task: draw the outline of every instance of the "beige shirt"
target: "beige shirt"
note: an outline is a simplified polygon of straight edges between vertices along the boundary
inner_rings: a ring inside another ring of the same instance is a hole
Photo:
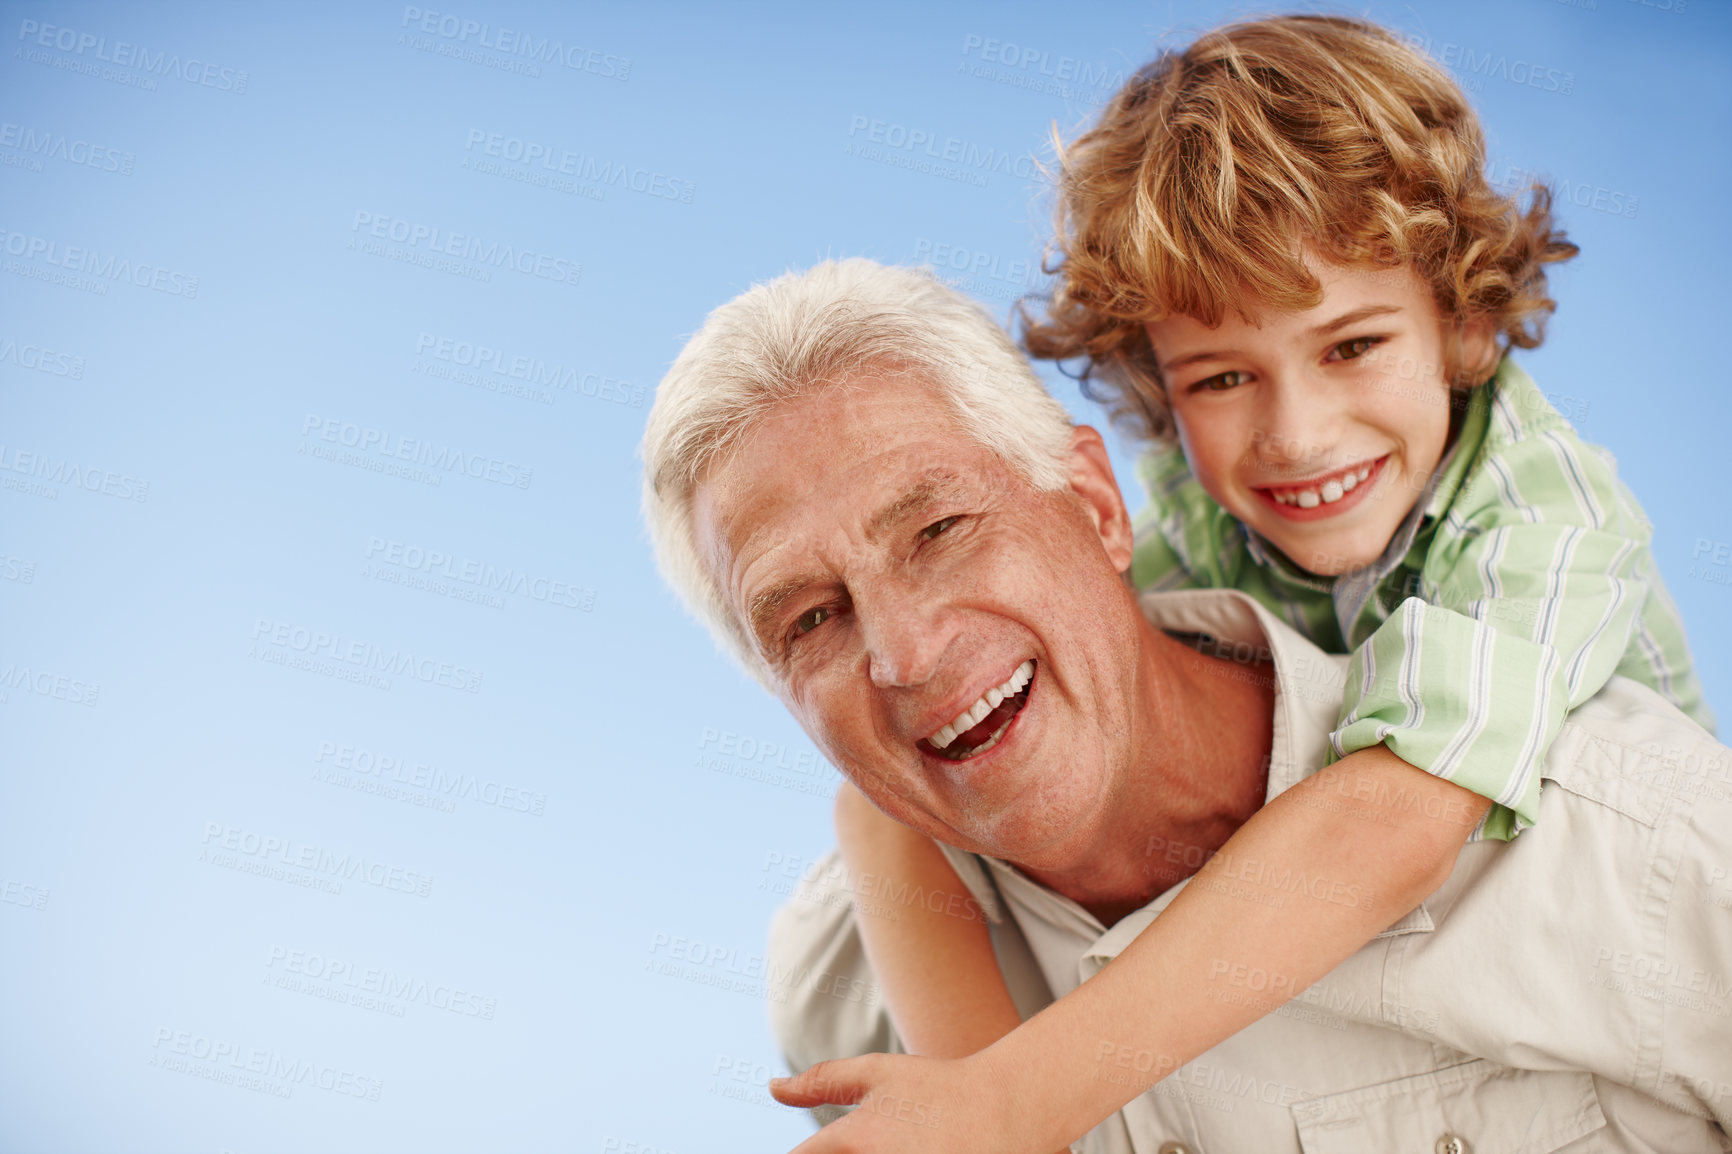
[[[1142,1093],[1077,1144],[1090,1154],[1346,1154],[1649,1151],[1677,1154],[1732,1151],[1732,780],[1732,753],[1650,688],[1617,677],[1569,718],[1543,765],[1540,825],[1512,843],[1470,842],[1442,889],[1301,995]],[[793,1071],[827,1058],[901,1050],[858,941],[846,874],[831,855],[774,918],[769,945],[772,1025]],[[1271,652],[1277,687],[1267,797],[1274,797],[1323,766],[1342,695],[1346,658],[1327,655],[1243,594],[1223,589],[1144,594],[1143,611],[1160,628],[1212,635],[1219,651]],[[1168,905],[1181,884],[1108,929],[1084,909],[997,859],[946,850],[988,917],[1004,975],[1025,1017],[1095,974]],[[1103,1052],[1096,1076],[1132,1080],[1158,1060],[1130,1043]],[[1230,970],[1217,976],[1222,996],[1271,1003],[1267,977]],[[1292,884],[1329,901],[1317,881],[1258,872],[1258,893]]]

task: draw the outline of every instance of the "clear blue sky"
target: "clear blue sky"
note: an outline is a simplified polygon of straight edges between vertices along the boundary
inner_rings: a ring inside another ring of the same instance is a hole
[[[827,849],[829,773],[779,706],[719,656],[657,580],[638,523],[635,448],[655,382],[707,311],[757,281],[832,255],[936,263],[1002,315],[1045,239],[1047,200],[1029,165],[1162,43],[1249,9],[1207,4],[588,6],[522,3],[143,6],[45,3],[0,5],[0,699],[0,1149],[27,1151],[765,1151],[791,1147],[809,1128],[762,1093],[773,1065],[758,955],[790,870]],[[1483,114],[1497,177],[1539,172],[1569,185],[1560,216],[1584,254],[1554,278],[1561,305],[1545,348],[1522,359],[1590,439],[1609,446],[1655,522],[1655,554],[1688,623],[1711,702],[1732,718],[1732,512],[1725,502],[1727,265],[1732,22],[1719,4],[1658,0],[1415,2],[1366,9],[1449,59]],[[933,172],[925,141],[962,162]],[[1079,419],[1096,414],[1060,382]]]

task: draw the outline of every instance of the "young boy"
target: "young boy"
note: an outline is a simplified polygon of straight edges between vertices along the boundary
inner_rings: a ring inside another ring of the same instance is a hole
[[[1156,443],[1139,464],[1149,494],[1130,577],[1139,588],[1229,587],[1245,591],[1328,650],[1353,654],[1330,767],[1348,799],[1367,799],[1349,833],[1324,808],[1271,803],[1212,854],[1169,853],[1168,885],[1195,879],[1108,969],[1023,1028],[998,975],[984,924],[913,909],[888,919],[863,909],[858,924],[903,1041],[913,1053],[955,1058],[989,1046],[1026,1086],[1072,1087],[1034,1108],[1026,1133],[1065,1142],[1105,1117],[1142,1087],[1080,1086],[1076,1040],[1103,1023],[1164,1059],[1150,1085],[1318,979],[1442,884],[1467,837],[1510,839],[1535,821],[1540,785],[1536,770],[1569,709],[1593,696],[1614,672],[1642,681],[1710,728],[1680,623],[1648,552],[1649,526],[1605,453],[1584,444],[1504,350],[1537,346],[1548,300],[1543,267],[1577,252],[1552,226],[1543,188],[1525,213],[1485,183],[1483,136],[1461,92],[1438,68],[1388,33],[1358,21],[1303,15],[1225,27],[1143,69],[1064,156],[1057,283],[1045,321],[1026,324],[1025,344],[1037,358],[1086,358],[1085,381],[1108,383],[1103,399]],[[844,789],[836,808],[848,868],[944,891],[962,889],[939,849]],[[1294,901],[1254,919],[1211,871],[1234,856],[1300,868],[1327,861],[1331,892],[1365,894],[1365,902]],[[1254,921],[1226,946],[1232,961],[1281,977],[1278,996],[1255,1006],[1214,998],[1178,927]],[[1003,724],[990,697],[928,740],[960,760],[992,744]]]

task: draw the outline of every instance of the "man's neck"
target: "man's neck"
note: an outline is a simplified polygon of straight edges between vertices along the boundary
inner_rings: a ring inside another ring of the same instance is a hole
[[[1056,870],[1019,867],[1033,879],[1080,904],[1109,926],[1196,872],[1264,802],[1273,731],[1274,671],[1269,662],[1247,664],[1206,656],[1146,624],[1138,731],[1130,736],[1133,764],[1085,853],[1074,855],[1080,866]]]

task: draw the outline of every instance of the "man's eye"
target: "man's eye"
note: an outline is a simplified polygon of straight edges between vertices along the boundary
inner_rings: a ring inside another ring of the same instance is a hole
[[[1341,360],[1352,360],[1360,357],[1382,343],[1383,338],[1367,336],[1353,339],[1337,345],[1332,351]]]
[[[930,540],[943,533],[961,518],[955,516],[951,516],[942,519],[921,530],[919,535],[922,540]]]
[[[1189,391],[1194,393],[1203,391],[1216,392],[1228,391],[1243,383],[1244,373],[1237,371],[1229,371],[1200,381],[1191,386]]]
[[[800,635],[810,631],[829,617],[831,612],[828,608],[820,607],[809,610],[795,621],[793,631],[795,635]]]

